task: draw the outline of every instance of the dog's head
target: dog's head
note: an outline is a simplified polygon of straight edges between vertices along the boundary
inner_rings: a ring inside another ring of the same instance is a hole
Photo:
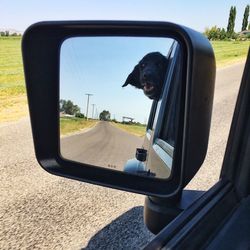
[[[139,89],[143,89],[145,95],[151,99],[159,99],[162,89],[164,83],[167,65],[167,58],[158,52],[153,52],[144,56],[138,64],[134,68],[134,70],[130,73],[122,87],[124,87],[129,84]]]

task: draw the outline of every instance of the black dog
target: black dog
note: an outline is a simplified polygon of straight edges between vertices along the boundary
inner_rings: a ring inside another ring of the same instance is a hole
[[[122,87],[124,87],[129,84],[139,89],[143,89],[145,95],[151,99],[159,100],[161,93],[165,78],[167,65],[167,58],[158,52],[152,52],[144,56],[139,63],[135,66],[133,71],[130,73]]]

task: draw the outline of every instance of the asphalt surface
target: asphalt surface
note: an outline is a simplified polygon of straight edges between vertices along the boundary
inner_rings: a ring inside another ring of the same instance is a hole
[[[97,166],[100,166],[116,170],[123,171],[123,168],[127,161],[128,160],[135,157],[136,148],[141,147],[143,143],[144,137],[139,137],[128,133],[110,124],[109,122],[101,121],[93,128],[85,132],[61,138],[61,153],[63,157],[74,161],[81,162]]]
[[[215,88],[213,108],[212,118],[210,132],[209,143],[206,158],[202,166],[196,175],[191,181],[185,189],[190,189],[207,190],[218,181],[225,151],[230,128],[234,110],[240,85],[241,80],[244,68],[244,64],[238,64],[231,66],[227,67],[217,70]]]
[[[143,210],[144,196],[96,186],[49,175],[36,163],[32,142],[31,131],[28,119],[23,119],[17,122],[1,124],[0,129],[0,243],[0,249],[140,249],[154,237],[143,225]],[[238,65],[219,70],[217,76],[211,132],[207,157],[205,162],[196,176],[187,187],[201,190],[205,190],[212,186],[218,179],[235,102],[242,73],[242,65]]]

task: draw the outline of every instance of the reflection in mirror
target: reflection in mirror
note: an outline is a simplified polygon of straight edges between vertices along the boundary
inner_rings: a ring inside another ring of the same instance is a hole
[[[165,95],[169,89],[165,83],[169,77],[171,56],[175,42],[171,38],[125,37],[76,37],[65,40],[61,47],[60,64],[60,149],[62,157],[74,161],[100,167],[137,174],[149,177],[168,178],[171,173],[174,145],[160,137],[160,132],[158,131],[159,138],[155,139],[157,120],[163,120],[160,116],[163,91]],[[157,166],[161,166],[158,171]]]

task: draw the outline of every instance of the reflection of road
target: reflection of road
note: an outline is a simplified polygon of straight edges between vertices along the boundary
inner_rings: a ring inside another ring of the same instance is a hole
[[[135,157],[135,149],[142,146],[143,141],[143,137],[138,137],[125,132],[120,129],[113,126],[108,122],[103,121],[98,123],[95,127],[87,132],[66,137],[61,139],[61,153],[64,158],[70,159],[75,161],[82,162],[98,166],[102,166],[111,168],[119,170],[122,170],[124,165],[128,159]]]

